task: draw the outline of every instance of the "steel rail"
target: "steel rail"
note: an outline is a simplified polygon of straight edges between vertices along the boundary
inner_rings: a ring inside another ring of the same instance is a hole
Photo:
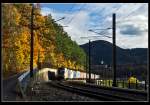
[[[114,95],[121,98],[121,97],[126,98],[127,98],[127,101],[129,99],[137,101],[144,101],[148,98],[146,96],[148,95],[144,93],[146,92],[142,93],[144,92],[138,92],[138,90],[136,94],[136,91],[133,91],[129,90],[131,91],[124,89],[110,88],[106,87],[102,87],[90,84],[80,83],[72,83],[68,84],[67,82],[67,84],[75,87],[79,87],[91,90],[92,91],[100,92],[100,94],[103,93],[101,94],[105,93],[106,95],[106,93],[110,94],[114,96]]]
[[[94,98],[104,101],[140,101],[133,98],[126,97],[122,97],[115,95],[114,95],[107,93],[102,93],[98,91],[96,91],[89,89],[86,88],[85,90],[85,88],[77,87],[71,85],[67,85],[61,82],[62,83],[58,82],[54,81],[56,82],[51,82],[51,85],[57,88],[60,88],[65,90],[68,91],[80,94],[81,95],[83,95]]]

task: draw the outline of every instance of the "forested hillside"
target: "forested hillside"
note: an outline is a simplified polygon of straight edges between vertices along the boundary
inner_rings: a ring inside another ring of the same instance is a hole
[[[37,65],[38,60],[43,63],[46,62],[50,63],[53,67],[60,67],[62,66],[74,69],[78,69],[83,70],[85,65],[85,54],[83,50],[78,46],[76,42],[72,41],[68,34],[64,32],[63,27],[56,23],[50,14],[47,16],[42,16],[40,10],[40,8],[37,4],[34,8],[34,61],[34,67],[38,66]],[[30,32],[31,32],[30,28],[31,24],[31,13],[32,5],[30,4],[2,4],[2,68],[4,76],[7,76],[12,73],[16,73],[21,72],[21,71],[30,67],[30,40],[31,36]]]
[[[127,64],[147,64],[147,54],[148,49],[146,48],[140,48],[128,49],[124,49],[117,46],[116,47],[116,57],[117,63],[118,65]],[[105,64],[111,65],[112,63],[112,43],[102,40],[97,40],[99,41],[95,41],[91,42],[91,61],[92,65],[96,65],[100,64],[102,60],[103,60]],[[88,50],[89,44],[87,43],[79,46],[84,49],[87,54],[88,54]]]

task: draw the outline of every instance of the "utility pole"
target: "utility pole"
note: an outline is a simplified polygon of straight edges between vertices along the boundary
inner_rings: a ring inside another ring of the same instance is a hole
[[[91,41],[89,39],[89,84],[91,81]]]
[[[92,37],[93,37],[93,36],[90,36],[86,37],[79,37],[82,38],[88,38],[89,42],[89,47],[88,45],[89,49],[89,55],[88,53],[89,57],[89,80],[88,81],[90,84],[91,80],[91,42],[89,38]],[[112,38],[113,37],[111,37],[104,35],[103,34],[103,37]],[[102,36],[94,36],[95,37],[102,37]],[[95,31],[92,30],[88,30],[93,32]],[[107,30],[110,29],[112,28],[107,28]],[[99,34],[98,32],[97,34]],[[102,34],[101,33],[101,35],[102,35]]]
[[[112,86],[116,87],[117,86],[116,83],[116,15],[117,14],[113,13],[113,17],[112,21],[113,19],[112,24],[112,28],[113,38],[112,39],[113,43],[113,47],[112,58],[113,56],[112,61],[112,65],[113,69],[112,67],[113,71],[113,82]]]
[[[87,71],[88,67],[88,66],[87,62],[88,64],[87,60],[88,58],[86,54],[86,83],[87,81],[87,77],[88,69]]]
[[[33,18],[34,8],[34,4],[32,4],[31,18],[31,42],[30,49],[31,47],[30,52],[30,78],[34,77],[33,76],[33,44],[34,40],[33,35]]]

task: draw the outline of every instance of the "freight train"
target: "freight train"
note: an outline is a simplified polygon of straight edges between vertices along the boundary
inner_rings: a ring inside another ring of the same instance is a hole
[[[90,75],[86,74],[86,72],[76,71],[78,70],[73,70],[66,68],[61,68],[63,67],[59,68],[58,68],[56,76],[56,79],[61,80],[74,79],[84,79],[89,78],[87,77]],[[92,73],[91,74],[91,79],[99,79],[99,75]]]

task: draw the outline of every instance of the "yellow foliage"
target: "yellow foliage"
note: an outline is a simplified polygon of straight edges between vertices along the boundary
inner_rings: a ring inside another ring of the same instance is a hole
[[[138,84],[139,80],[135,77],[129,77],[128,80],[128,84],[129,82],[132,83],[136,83],[136,80]]]
[[[11,4],[4,4],[1,6],[3,6],[2,10],[3,10],[2,14],[4,21],[6,24],[5,24],[7,28],[10,28],[11,26],[18,25],[20,21],[21,16],[18,12],[16,8]],[[8,20],[10,21],[7,21]]]
[[[30,20],[31,16],[31,5],[29,4],[16,4],[16,6],[13,4],[3,4],[3,9],[2,13],[3,21],[2,19],[3,25],[3,30],[2,28],[3,36],[3,46],[7,47],[9,48],[2,48],[4,49],[2,55],[4,59],[3,60],[4,65],[3,63],[4,68],[8,70],[16,65],[20,72],[22,68],[26,68],[29,67],[30,61],[30,51],[31,45],[30,47],[31,37],[31,32],[30,28],[31,22]],[[34,14],[34,34],[33,32],[34,40],[34,63],[33,61],[34,66],[37,66],[38,59],[41,62],[48,62],[55,66],[61,67],[62,66],[74,69],[83,69],[83,67],[79,65],[76,64],[76,62],[69,59],[65,58],[64,54],[56,51],[56,42],[55,37],[56,39],[57,32],[53,25],[52,21],[48,21],[50,23],[47,23],[47,18],[46,18],[40,14],[40,10],[39,9],[35,9]],[[14,58],[15,62],[11,60]],[[10,28],[13,26],[15,28]],[[47,24],[49,25],[44,25]]]

